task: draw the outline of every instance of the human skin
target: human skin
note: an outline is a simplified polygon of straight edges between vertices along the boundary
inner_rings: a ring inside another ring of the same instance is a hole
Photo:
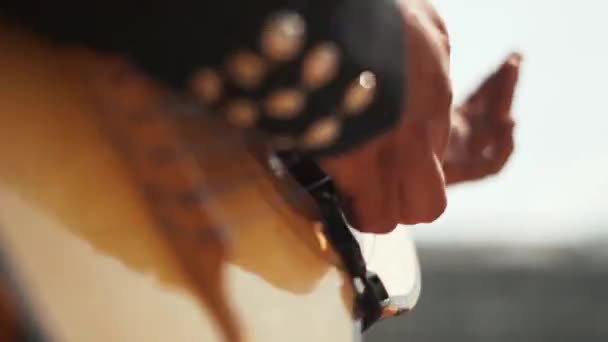
[[[454,110],[452,116],[452,126],[448,150],[443,165],[444,174],[448,185],[477,180],[496,174],[502,170],[508,161],[514,149],[514,143],[513,132],[515,125],[511,112],[512,103],[519,76],[520,66],[522,58],[519,53],[511,53],[495,72],[491,73],[469,97],[466,101]]]
[[[427,0],[398,0],[404,19],[404,29],[407,33],[406,46],[407,59],[406,63],[407,95],[401,120],[393,129],[375,138],[358,148],[341,155],[320,160],[320,165],[332,178],[343,195],[346,215],[352,226],[364,232],[385,233],[392,231],[398,224],[415,224],[432,222],[442,214],[447,204],[446,181],[442,166],[447,149],[451,124],[452,90],[449,74],[450,62],[449,38],[444,23]]]
[[[474,106],[473,101],[452,114],[452,94],[449,73],[449,39],[445,25],[437,13],[426,0],[400,0],[399,4],[405,19],[404,28],[407,32],[407,100],[400,123],[391,130],[344,154],[319,160],[321,167],[332,177],[344,199],[344,209],[351,224],[361,231],[379,233],[391,232],[398,224],[412,224],[433,222],[443,212],[447,203],[446,185],[477,178],[481,174],[492,174],[469,166],[476,164],[476,153],[466,153],[478,136],[470,133],[479,129],[482,115],[472,115],[480,106]],[[98,91],[107,100],[131,108],[123,108],[124,112],[137,111],[139,106],[147,106],[156,101],[151,95],[156,85],[139,71],[125,66],[125,62],[113,56],[96,56],[87,59],[96,59],[95,67],[90,69],[93,75],[103,75],[104,82],[96,82]],[[481,98],[490,98],[495,91],[484,91]],[[113,96],[130,99],[128,101],[112,101]]]
[[[444,22],[427,0],[399,0],[405,21],[407,64],[407,100],[400,123],[390,131],[343,155],[322,159],[319,164],[333,179],[343,194],[347,217],[353,226],[364,232],[385,233],[392,231],[398,224],[410,225],[435,221],[443,212],[447,206],[446,186],[476,180],[498,173],[505,165],[513,150],[513,133],[514,123],[511,116],[511,105],[518,78],[521,55],[512,53],[495,73],[491,74],[482,84],[462,105],[453,109],[451,83],[449,75],[450,61],[449,37]]]

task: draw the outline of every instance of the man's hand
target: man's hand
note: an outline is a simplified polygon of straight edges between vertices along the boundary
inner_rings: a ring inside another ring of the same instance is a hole
[[[480,179],[498,173],[504,166],[514,150],[513,131],[514,123],[511,113],[512,102],[519,75],[521,56],[513,52],[494,73],[490,75],[466,101],[453,112],[451,134],[445,161],[443,167],[447,183],[451,184]]]
[[[391,231],[399,224],[412,224],[432,222],[443,213],[446,205],[446,192],[442,166],[450,129],[450,115],[452,96],[449,74],[449,42],[444,23],[427,0],[399,0],[398,3],[405,19],[407,64],[407,103],[398,126],[358,148],[339,156],[320,160],[320,164],[326,173],[331,176],[344,198],[346,215],[352,225],[363,232],[386,233]]]

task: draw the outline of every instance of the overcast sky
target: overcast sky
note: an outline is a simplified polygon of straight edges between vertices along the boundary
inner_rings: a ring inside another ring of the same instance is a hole
[[[461,99],[513,49],[523,52],[524,62],[514,110],[518,126],[516,132],[516,150],[508,166],[500,176],[483,182],[451,189],[448,210],[439,221],[429,226],[414,226],[415,237],[421,241],[446,242],[456,241],[477,242],[493,241],[547,243],[562,243],[608,235],[608,110],[606,110],[608,71],[608,2],[599,0],[564,1],[555,0],[433,0],[446,21],[452,40],[452,71],[457,101]]]

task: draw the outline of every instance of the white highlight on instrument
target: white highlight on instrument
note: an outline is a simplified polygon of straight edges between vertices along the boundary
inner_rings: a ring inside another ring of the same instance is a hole
[[[390,233],[381,235],[362,233],[350,227],[351,231],[360,245],[364,259],[369,270],[376,273],[382,281],[389,295],[389,307],[399,310],[410,310],[414,308],[418,301],[421,291],[421,276],[418,257],[415,245],[406,227],[400,226]]]

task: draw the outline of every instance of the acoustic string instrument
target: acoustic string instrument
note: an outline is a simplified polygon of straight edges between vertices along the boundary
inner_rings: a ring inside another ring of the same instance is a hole
[[[90,66],[85,54],[72,54],[29,36],[0,27],[0,247],[1,255],[0,330],[18,340],[87,341],[353,341],[360,337],[360,331],[380,319],[399,314],[414,307],[419,291],[419,271],[414,247],[403,228],[388,236],[375,237],[351,231],[340,214],[332,184],[312,163],[294,155],[280,155],[269,149],[258,135],[238,130],[197,106],[190,105],[187,98],[170,93],[159,95],[159,106],[143,113],[123,113],[94,100],[94,91],[84,76]]]

